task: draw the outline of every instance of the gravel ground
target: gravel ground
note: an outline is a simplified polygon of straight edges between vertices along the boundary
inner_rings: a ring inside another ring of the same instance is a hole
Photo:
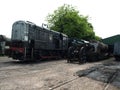
[[[112,58],[102,61],[97,62],[89,63],[82,64],[80,65],[76,63],[72,64],[73,63],[67,63],[66,60],[49,60],[38,62],[40,61],[32,62],[24,62],[22,63],[11,59],[6,57],[0,57],[0,90],[97,90],[120,90],[119,86],[120,84],[120,74],[118,71],[116,78],[109,83],[104,82],[91,77],[95,74],[95,78],[96,76],[97,78],[96,73],[91,73],[81,77],[80,77],[75,73],[81,70],[86,70],[92,68],[90,67],[95,67],[101,65],[108,66],[108,62],[111,62],[113,66],[110,67],[113,68],[117,68],[115,67],[116,65],[119,70],[120,63],[120,62],[116,62],[115,63],[114,58]],[[118,63],[119,65],[117,65]]]

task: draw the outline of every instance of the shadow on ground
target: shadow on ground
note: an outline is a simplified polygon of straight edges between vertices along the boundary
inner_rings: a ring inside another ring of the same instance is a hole
[[[41,60],[27,61],[22,61],[10,59],[11,60],[4,60],[1,62],[0,62],[2,66],[4,65],[5,66],[18,65],[32,65],[36,64],[45,63],[51,62],[60,61],[64,59],[55,60],[57,59],[47,59]]]
[[[95,80],[100,81],[104,83],[113,85],[119,88],[120,88],[120,62],[115,61],[113,62],[106,62],[95,66],[85,70],[81,70],[75,73],[80,77],[82,77],[82,76],[90,78]]]

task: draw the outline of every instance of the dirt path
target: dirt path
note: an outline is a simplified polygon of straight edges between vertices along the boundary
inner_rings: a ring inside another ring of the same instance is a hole
[[[91,77],[95,74],[96,75],[100,72],[96,72],[80,77],[75,73],[81,70],[85,70],[90,69],[90,68],[95,66],[95,67],[100,65],[105,64],[109,62],[117,64],[113,61],[113,58],[111,58],[111,59],[98,62],[82,64],[83,65],[66,63],[66,60],[51,61],[41,62],[40,62],[20,63],[6,57],[0,57],[0,90],[97,90],[119,90],[119,87],[115,85],[117,84],[115,83],[120,84],[119,82],[120,78],[118,77],[120,73],[118,73],[112,82],[108,83],[96,79]],[[114,64],[112,67],[112,68],[114,67],[115,68]],[[116,66],[119,68],[120,64],[119,66]],[[118,64],[120,63],[116,63]]]

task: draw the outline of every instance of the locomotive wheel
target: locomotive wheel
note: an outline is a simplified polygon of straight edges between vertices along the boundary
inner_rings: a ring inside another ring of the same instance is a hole
[[[68,63],[72,63],[74,58],[74,54],[72,53],[74,53],[74,49],[76,49],[72,46],[70,46],[68,50],[68,55],[67,59],[68,57],[67,61]]]
[[[84,55],[82,55],[79,60],[79,64],[83,63],[87,63],[86,62],[87,57]]]
[[[67,59],[67,63],[70,63],[70,59]]]
[[[85,47],[82,47],[79,53],[79,64],[84,63],[86,63],[87,58],[86,53]]]
[[[67,59],[67,63],[71,63],[71,59]]]

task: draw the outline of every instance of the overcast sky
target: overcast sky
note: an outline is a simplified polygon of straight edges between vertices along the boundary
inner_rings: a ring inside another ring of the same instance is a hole
[[[80,14],[87,16],[87,15],[90,17],[89,22],[92,23],[93,27],[94,27],[94,31],[96,34],[97,35],[103,38],[109,37],[118,34],[120,34],[120,9],[119,11],[120,5],[120,0],[0,0],[0,34],[6,35],[7,37],[11,37],[12,24],[16,21],[18,20],[22,20],[34,22],[36,24],[40,26],[43,24],[41,23],[47,23],[45,22],[45,18],[48,14],[49,13],[54,13],[52,12],[58,8],[58,7],[63,5],[65,4],[69,4],[73,6],[78,10],[79,10]]]

